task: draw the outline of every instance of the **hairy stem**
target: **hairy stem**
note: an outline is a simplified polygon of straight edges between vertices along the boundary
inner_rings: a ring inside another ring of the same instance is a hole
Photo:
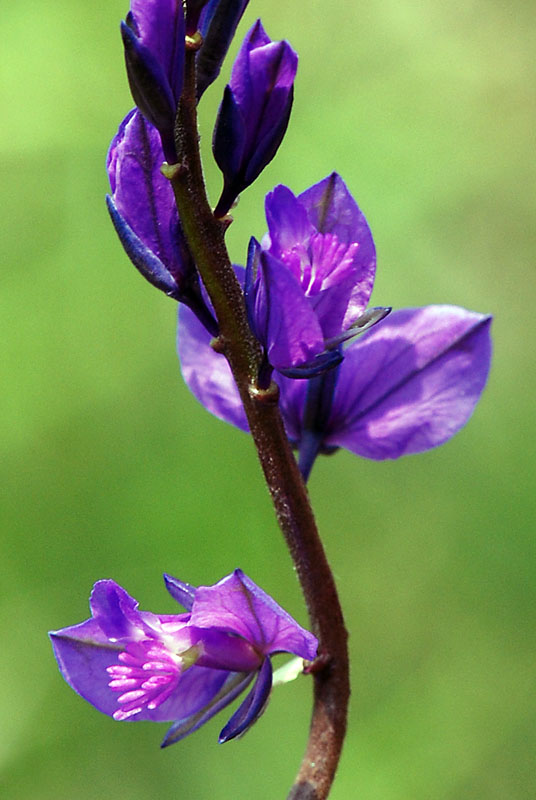
[[[314,682],[314,704],[308,746],[295,783],[289,795],[292,800],[322,800],[327,797],[338,764],[345,732],[349,691],[347,635],[333,577],[319,536],[306,489],[286,435],[278,407],[278,388],[273,382],[267,389],[259,387],[257,378],[261,361],[260,349],[248,326],[243,295],[230,262],[225,243],[226,222],[215,218],[206,196],[198,144],[194,49],[186,49],[185,86],[177,114],[176,137],[178,163],[162,168],[173,188],[184,232],[215,311],[220,328],[220,346],[230,365],[242,400],[264,474],[274,505],[277,519],[290,551],[304,595],[313,631],[320,641],[319,657],[312,667]]]

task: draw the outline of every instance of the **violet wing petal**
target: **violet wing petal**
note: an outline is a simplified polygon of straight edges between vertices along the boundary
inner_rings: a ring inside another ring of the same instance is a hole
[[[107,166],[114,202],[118,212],[135,234],[162,262],[175,279],[181,270],[180,255],[178,251],[176,238],[178,219],[173,193],[169,182],[160,172],[164,157],[158,131],[138,112],[130,113],[121,124],[117,134],[112,141],[107,160]]]
[[[208,700],[197,712],[178,718],[168,731],[160,747],[166,747],[183,739],[198,729],[229,704],[245,689],[252,680],[255,672],[247,673],[223,672],[218,670],[204,670],[213,674],[206,679],[210,680],[212,693]],[[186,671],[184,677],[189,676]]]
[[[141,716],[142,712],[134,718],[146,718],[155,721],[174,721],[178,719],[183,719],[199,712],[217,695],[230,673],[226,670],[217,670],[206,667],[192,666],[182,674],[177,688],[171,696],[157,708],[147,713],[146,717]]]
[[[101,580],[96,582],[91,593],[89,603],[93,618],[99,625],[104,634],[111,640],[118,640],[127,641],[142,634],[149,638],[158,638],[158,633],[162,617],[151,612],[138,610],[138,602],[113,580]],[[173,619],[181,619],[181,615],[174,615]]]
[[[266,658],[258,673],[257,678],[253,687],[247,696],[220,733],[219,738],[219,743],[224,743],[246,732],[249,727],[256,722],[263,712],[269,699],[272,686],[272,668],[270,659]]]
[[[118,710],[117,695],[108,686],[110,679],[106,668],[118,664],[118,655],[125,649],[124,644],[110,642],[95,620],[91,619],[77,625],[57,631],[53,631],[49,634],[61,674],[71,688],[100,711],[111,716]]]
[[[298,244],[307,244],[310,237],[315,231],[313,225],[308,218],[307,210],[287,187],[283,185],[278,185],[266,196],[265,203],[266,218],[268,224],[270,245],[269,249],[275,256],[279,256],[284,252],[290,250]]]
[[[166,587],[168,591],[174,599],[188,611],[190,612],[194,601],[196,588],[188,583],[182,581],[167,574],[163,575]]]
[[[320,233],[334,233],[340,241],[346,244],[357,242],[358,246],[354,259],[354,264],[357,270],[355,286],[343,327],[348,326],[367,306],[373,287],[376,265],[375,247],[371,232],[365,217],[357,205],[341,177],[336,172],[332,174],[299,195],[298,199],[307,210],[309,219]]]
[[[106,158],[106,166],[112,194],[115,194],[117,187],[117,179],[120,173],[121,160],[123,156],[124,144],[129,124],[133,117],[140,114],[137,109],[133,108],[124,118],[119,125],[118,130],[111,142]]]
[[[133,264],[147,281],[171,297],[179,298],[179,286],[171,274],[156,255],[136,235],[118,212],[112,197],[107,194],[106,199],[107,207],[114,227],[124,249]]]
[[[324,339],[322,330],[316,316],[297,279],[284,264],[265,251],[260,256],[258,280],[255,289],[255,327],[257,335],[266,350],[269,362],[276,369],[284,369],[308,363],[324,350]]]
[[[344,447],[359,455],[380,460],[423,451],[441,444],[457,432],[469,419],[485,385],[489,369],[491,350],[489,330],[492,317],[452,306],[429,306],[422,308],[395,311],[379,326],[349,347],[341,366],[325,443]]]
[[[241,571],[237,569],[213,586],[202,586],[197,589],[191,616],[191,624],[200,627],[215,627],[240,636],[253,645],[265,655],[280,651],[293,653],[307,660],[315,659],[317,648],[317,639],[302,627],[266,593]]]
[[[97,622],[91,619],[78,625],[49,633],[61,674],[72,689],[101,712],[111,716],[120,708],[117,693],[109,688],[110,677],[106,668],[117,665],[119,653],[125,649],[124,643],[110,642],[104,635]],[[170,697],[155,709],[144,708],[130,720],[137,721],[147,720],[159,722],[169,722],[179,718],[183,719],[196,713],[205,706],[217,695],[230,673],[226,671],[194,666],[181,675],[178,687]]]
[[[95,583],[90,596],[89,604],[93,618],[108,639],[128,639],[132,634],[133,630],[141,625],[141,615],[138,609],[138,602],[113,580],[100,580]]]
[[[178,313],[178,339],[177,348],[183,377],[190,390],[203,406],[217,417],[245,431],[249,430],[246,417],[235,382],[225,357],[215,352],[210,345],[211,336],[190,309],[181,304]]]
[[[355,291],[355,284],[356,278],[355,273],[351,273],[330,287],[311,297],[310,301],[321,326],[324,339],[328,340],[337,337],[343,329],[349,303]]]

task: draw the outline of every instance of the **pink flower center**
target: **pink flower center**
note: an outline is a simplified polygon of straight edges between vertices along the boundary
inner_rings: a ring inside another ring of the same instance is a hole
[[[340,282],[353,272],[354,257],[358,247],[358,243],[345,244],[340,242],[335,234],[328,234],[315,233],[310,238],[307,244],[299,243],[281,254],[281,259],[299,280],[306,296],[313,296],[327,289]]]
[[[154,640],[147,640],[128,644],[125,651],[121,652],[118,657],[121,663],[106,668],[111,679],[108,685],[113,692],[121,692],[118,701],[121,707],[112,716],[117,720],[124,720],[137,714],[145,708],[153,710],[167,700],[177,686],[182,672],[196,660],[197,653],[192,653],[192,658],[188,658],[188,653],[177,655],[171,652],[162,644]]]

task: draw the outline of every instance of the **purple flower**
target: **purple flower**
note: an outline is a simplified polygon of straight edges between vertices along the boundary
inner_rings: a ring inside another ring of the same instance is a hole
[[[165,156],[169,163],[176,162],[173,130],[176,112],[183,85],[185,41],[185,25],[183,4],[174,0],[131,0],[131,9],[121,27],[128,79],[134,101],[139,109],[149,122],[157,128],[161,135]]]
[[[287,652],[312,661],[317,653],[317,639],[302,627],[239,569],[212,586],[194,587],[169,576],[164,576],[168,591],[188,612],[175,615],[159,615],[138,610],[138,603],[112,579],[96,582],[90,597],[91,618],[79,624],[49,633],[61,674],[74,690],[99,710],[117,720],[175,721],[161,745],[166,746],[180,740],[198,728],[232,701],[255,678],[253,687],[220,734],[220,742],[225,742],[244,732],[258,719],[268,700],[272,683],[271,654]]]
[[[107,159],[107,167],[112,195],[107,197],[107,205],[115,228],[126,252],[134,265],[148,281],[174,299],[187,303],[205,322],[214,335],[216,331],[215,324],[202,299],[197,272],[182,232],[170,183],[161,173],[160,168],[164,160],[159,133],[137,110],[133,110],[125,118],[111,144]]]
[[[390,309],[380,308],[365,312],[373,287],[376,263],[374,242],[366,220],[340,177],[335,172],[297,197],[285,186],[277,186],[266,198],[266,213],[269,232],[261,246],[253,239],[250,245],[245,283],[246,304],[251,327],[264,348],[268,363],[280,372],[291,377],[308,377],[341,361],[340,344],[386,316]]]
[[[221,217],[228,211],[238,194],[253,182],[268,163],[273,159],[287,128],[293,100],[293,84],[297,68],[297,56],[287,42],[271,42],[259,19],[246,36],[233,67],[230,83],[226,87],[214,131],[213,146],[214,157],[223,174],[224,187],[215,211],[216,216]]]
[[[317,454],[343,447],[363,457],[380,460],[426,451],[447,441],[468,421],[485,386],[490,364],[491,347],[489,331],[492,317],[453,306],[440,305],[394,311],[382,324],[347,345],[341,365],[311,380],[291,380],[275,373],[280,390],[280,406],[289,440],[298,449],[301,472],[307,477]],[[179,317],[178,350],[184,379],[195,396],[210,412],[244,430],[248,430],[247,421],[226,360],[209,346],[210,337],[188,309],[181,307]]]

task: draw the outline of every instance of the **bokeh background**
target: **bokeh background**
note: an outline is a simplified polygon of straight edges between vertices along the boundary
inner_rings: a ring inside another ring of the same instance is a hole
[[[288,38],[301,56],[290,130],[276,159],[242,198],[228,238],[233,258],[243,262],[249,235],[263,235],[263,195],[279,181],[299,192],[335,169],[341,173],[369,219],[378,248],[378,275],[373,302],[397,307],[447,302],[495,314],[495,357],[489,384],[469,426],[439,450],[391,463],[366,462],[344,452],[316,463],[309,487],[351,630],[353,690],[349,733],[332,800],[513,800],[536,797],[535,649],[534,262],[534,17],[529,3],[485,0],[444,4],[438,0],[272,2],[251,0],[238,40],[259,15],[273,39]],[[109,141],[130,105],[117,24],[127,11],[124,1],[22,0],[2,3],[0,166],[1,178],[1,532],[0,789],[5,800],[174,797],[271,800],[285,796],[305,746],[310,708],[310,682],[303,678],[274,692],[268,712],[242,741],[217,746],[222,717],[172,749],[158,750],[167,726],[116,723],[92,709],[65,685],[56,669],[45,631],[86,619],[88,594],[95,579],[112,576],[151,611],[174,612],[160,577],[165,570],[193,583],[212,583],[239,565],[301,621],[307,623],[299,587],[276,526],[249,437],[208,416],[183,386],[174,350],[175,305],[143,281],[127,261],[106,215],[104,158]],[[209,152],[213,120],[231,62],[229,58],[220,81],[205,95],[201,115],[207,179],[214,202],[221,182]]]

